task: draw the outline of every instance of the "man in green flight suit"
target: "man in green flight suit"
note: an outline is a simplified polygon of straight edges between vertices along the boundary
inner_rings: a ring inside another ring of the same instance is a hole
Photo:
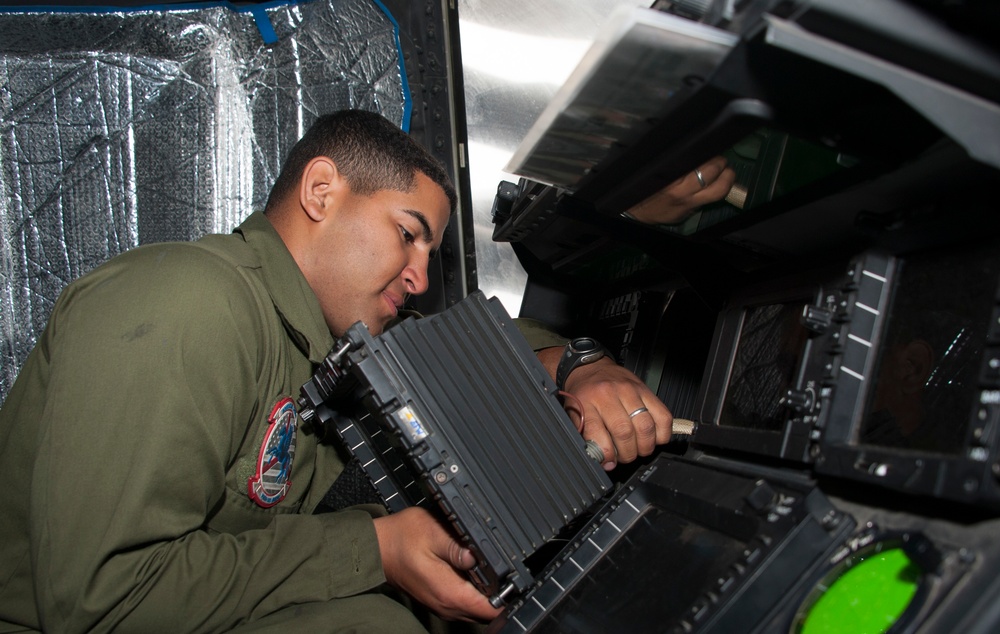
[[[382,591],[388,584],[449,620],[486,621],[498,613],[463,574],[475,563],[436,516],[415,507],[389,516],[367,507],[312,514],[344,466],[342,454],[299,427],[293,399],[340,334],[359,319],[376,335],[394,320],[407,297],[428,290],[427,268],[456,204],[455,191],[442,167],[402,131],[376,114],[343,110],[320,118],[291,151],[263,212],[254,213],[229,236],[210,235],[196,242],[147,245],[118,256],[66,288],[0,411],[0,453],[5,489],[0,525],[0,632],[31,631],[78,632],[310,631],[423,632],[417,618]],[[575,369],[564,384],[586,409],[584,434],[602,446],[610,466],[649,454],[670,436],[671,414],[636,376],[607,359]],[[541,329],[525,331],[543,363],[554,374],[564,341]]]

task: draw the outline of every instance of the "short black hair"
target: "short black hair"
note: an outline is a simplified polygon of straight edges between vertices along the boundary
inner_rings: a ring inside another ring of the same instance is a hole
[[[458,202],[454,186],[443,165],[418,143],[394,124],[379,114],[363,110],[349,109],[320,116],[291,150],[270,193],[265,211],[270,211],[296,188],[307,164],[316,156],[326,156],[333,160],[353,191],[361,195],[370,195],[382,190],[411,191],[414,186],[417,172],[423,173],[443,189],[449,200],[450,209],[453,213]]]

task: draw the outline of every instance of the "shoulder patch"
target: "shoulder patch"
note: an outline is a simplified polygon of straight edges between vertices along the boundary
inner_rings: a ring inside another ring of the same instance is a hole
[[[268,508],[280,502],[286,495],[292,483],[289,479],[295,450],[297,421],[297,414],[293,400],[286,396],[275,405],[268,419],[269,426],[262,443],[257,460],[255,475],[248,480],[248,496],[262,508]]]

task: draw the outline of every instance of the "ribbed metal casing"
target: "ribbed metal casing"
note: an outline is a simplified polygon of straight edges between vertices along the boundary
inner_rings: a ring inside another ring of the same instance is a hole
[[[480,560],[476,582],[492,595],[527,589],[533,579],[523,561],[602,497],[612,486],[601,466],[586,454],[585,442],[557,399],[556,386],[497,299],[488,300],[477,291],[448,310],[428,318],[408,320],[374,338],[360,323],[350,328],[340,342],[349,342],[351,349],[343,358],[344,369],[358,380],[365,408],[406,454],[406,461]]]

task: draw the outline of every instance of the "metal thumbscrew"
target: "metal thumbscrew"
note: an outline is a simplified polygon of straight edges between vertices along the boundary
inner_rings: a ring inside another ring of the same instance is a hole
[[[600,464],[604,463],[604,451],[592,440],[587,440],[585,448],[586,454]]]

